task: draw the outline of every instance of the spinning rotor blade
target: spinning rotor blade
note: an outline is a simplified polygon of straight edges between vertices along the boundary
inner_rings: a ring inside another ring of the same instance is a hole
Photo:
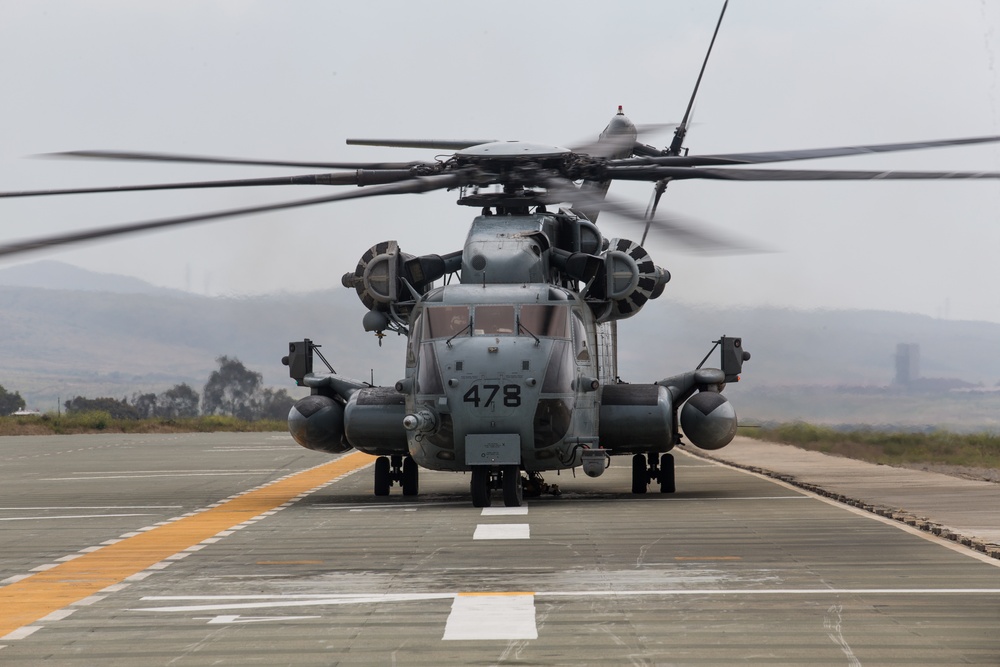
[[[415,166],[430,165],[435,163],[412,162],[402,163],[310,162],[263,160],[147,152],[112,151],[100,150],[82,150],[43,154],[36,157],[51,158],[78,158],[123,161],[143,161],[263,166],[314,168],[319,169],[364,169],[383,170],[407,169]]]
[[[356,185],[360,186],[391,183],[413,178],[413,174],[408,170],[360,170],[342,173],[304,175],[283,177],[160,184],[135,185],[25,191],[0,192],[0,198],[58,195],[160,190],[225,188],[232,187],[296,185]]]
[[[1000,142],[1000,136],[981,137],[858,146],[764,152],[723,154],[696,156],[664,155],[656,157],[641,157],[609,161],[610,166],[652,165],[677,166],[698,166],[760,164],[785,161],[802,160],[879,153],[897,152],[920,149]]]
[[[651,219],[633,205],[605,195],[592,194],[579,189],[570,181],[559,178],[548,178],[545,183],[548,193],[552,196],[549,203],[556,203],[563,201],[571,202],[574,206],[597,207],[603,212],[611,213],[636,223],[648,224],[683,245],[689,250],[705,254],[721,255],[752,254],[771,252],[758,246],[743,242],[733,235],[719,231],[706,231],[707,224],[692,219],[672,214]]]
[[[95,239],[106,238],[183,225],[258,213],[290,209],[343,200],[384,195],[425,192],[456,187],[475,181],[477,172],[470,170],[425,177],[415,177],[403,182],[381,185],[315,198],[283,202],[133,223],[37,238],[0,246],[0,257],[20,254],[45,248],[67,245]]]
[[[743,169],[678,167],[652,166],[654,167],[622,167],[608,168],[607,175],[611,178],[619,180],[655,180],[664,178],[672,180],[703,179],[745,181],[818,181],[843,180],[956,180],[1000,179],[1000,172],[930,172],[908,171],[870,171]]]
[[[351,145],[410,148],[455,151],[483,144],[494,143],[500,141],[495,139],[475,140],[419,140],[397,139],[347,139],[346,144]]]

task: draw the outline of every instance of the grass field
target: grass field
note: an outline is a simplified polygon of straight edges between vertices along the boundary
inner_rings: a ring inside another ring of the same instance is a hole
[[[828,427],[797,422],[770,427],[740,428],[740,434],[758,439],[792,445],[805,449],[877,463],[892,465],[926,463],[1000,469],[1000,435],[987,433],[959,434],[943,430],[917,433],[897,432],[873,429],[839,430]]]
[[[287,431],[287,423],[283,420],[246,421],[226,416],[206,416],[193,418],[169,419],[116,419],[106,412],[101,411],[58,415],[46,414],[39,416],[0,416],[0,435],[51,435],[106,432],[111,433],[170,433],[193,432],[248,432]]]

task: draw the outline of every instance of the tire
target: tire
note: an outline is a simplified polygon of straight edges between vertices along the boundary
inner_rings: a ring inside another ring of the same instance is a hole
[[[672,493],[676,492],[674,458],[672,454],[666,453],[661,456],[660,463],[660,471],[659,475],[660,489],[661,493]]]
[[[470,488],[474,507],[487,507],[491,506],[490,467],[480,465],[478,466],[473,466],[471,475]]]
[[[390,467],[390,461],[386,456],[376,458],[374,472],[374,494],[377,496],[389,496],[391,484]]]
[[[632,460],[632,492],[635,494],[646,494],[649,480],[647,466],[647,460],[645,454],[635,454]]]
[[[504,465],[502,469],[503,499],[506,507],[520,507],[523,503],[523,484],[520,470],[518,465]]]
[[[418,495],[419,487],[419,469],[412,457],[408,456],[403,460],[402,469],[402,492],[404,496],[414,496]]]

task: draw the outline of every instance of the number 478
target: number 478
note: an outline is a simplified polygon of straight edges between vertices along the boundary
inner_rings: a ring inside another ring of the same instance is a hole
[[[519,407],[521,403],[521,387],[516,384],[501,385],[497,384],[484,384],[480,385],[474,385],[463,395],[463,401],[467,403],[473,403],[474,407],[490,407],[502,389],[502,399],[504,407]]]

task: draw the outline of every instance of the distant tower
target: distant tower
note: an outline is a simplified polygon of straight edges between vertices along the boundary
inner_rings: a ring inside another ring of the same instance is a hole
[[[896,372],[895,377],[895,384],[902,385],[906,385],[918,379],[920,375],[919,372],[919,345],[914,343],[899,343],[897,346],[895,361]]]

